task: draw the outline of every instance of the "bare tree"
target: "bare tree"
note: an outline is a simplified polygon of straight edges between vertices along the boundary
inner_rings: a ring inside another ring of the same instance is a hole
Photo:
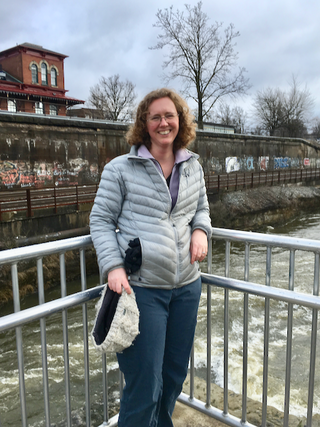
[[[124,82],[120,81],[119,73],[115,75],[107,78],[102,76],[98,84],[90,88],[90,95],[88,100],[89,104],[93,106],[98,110],[102,112],[105,119],[116,121],[126,121],[132,119],[136,96],[134,89],[135,89],[135,85],[131,82],[127,80]]]
[[[312,132],[313,138],[317,140],[318,141],[320,141],[320,119],[319,117],[314,119],[314,123],[312,128]]]
[[[214,113],[213,116],[217,122],[222,124],[225,125],[234,125],[233,117],[232,112],[230,105],[223,102],[220,102],[217,107],[217,108]]]
[[[260,127],[266,131],[271,136],[275,135],[276,131],[281,127],[283,120],[283,96],[282,92],[278,89],[267,88],[266,90],[258,91],[255,97],[253,107],[254,105],[255,110],[254,114],[258,121]]]
[[[303,137],[307,133],[307,129],[306,125],[308,122],[308,116],[311,111],[314,104],[314,101],[309,91],[306,86],[301,91],[300,84],[297,79],[293,74],[292,80],[288,94],[284,98],[284,126],[289,136],[296,137]]]
[[[235,50],[235,41],[240,35],[232,23],[224,30],[224,34],[219,33],[223,24],[217,22],[213,25],[209,25],[209,16],[202,11],[202,1],[195,6],[185,5],[186,15],[178,10],[174,13],[173,8],[161,10],[156,13],[157,21],[154,25],[162,31],[158,36],[158,43],[151,49],[163,49],[166,45],[169,49],[168,57],[164,62],[163,67],[171,70],[166,77],[167,82],[178,77],[183,83],[183,91],[185,95],[191,98],[197,103],[199,129],[203,127],[203,122],[216,102],[221,98],[227,96],[245,95],[250,86],[249,81],[245,76],[246,69],[242,68],[236,69],[238,54]]]
[[[289,91],[287,92],[276,89],[268,88],[262,91],[257,92],[254,102],[255,116],[258,120],[258,124],[270,135],[297,137],[304,137],[307,131],[306,126],[308,120],[308,116],[313,106],[314,102],[309,91],[306,87],[301,90],[300,85],[295,76],[293,76]]]
[[[237,133],[245,133],[246,131],[246,126],[248,118],[248,114],[246,113],[242,107],[236,106],[232,109],[232,114],[235,128]]]
[[[228,104],[220,101],[213,115],[214,119],[217,123],[234,127],[237,133],[244,133],[245,131],[246,124],[248,117],[247,113],[243,109],[243,108],[238,106],[232,107]]]

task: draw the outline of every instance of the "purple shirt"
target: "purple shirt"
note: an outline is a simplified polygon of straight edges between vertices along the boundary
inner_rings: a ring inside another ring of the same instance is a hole
[[[179,149],[175,154],[175,162],[172,170],[169,188],[170,193],[172,201],[172,210],[175,205],[177,200],[179,188],[179,165],[183,162],[189,159],[192,155],[185,149]],[[156,166],[160,173],[165,179],[161,166],[159,163],[152,155],[145,145],[141,145],[138,150],[138,156],[144,158],[148,158],[152,160]]]

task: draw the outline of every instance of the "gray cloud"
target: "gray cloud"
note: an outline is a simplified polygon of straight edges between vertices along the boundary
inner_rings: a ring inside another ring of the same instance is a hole
[[[163,85],[161,78],[163,57],[164,52],[148,48],[156,43],[157,29],[153,27],[156,13],[159,7],[163,9],[174,3],[174,9],[184,10],[185,0],[163,0],[160,7],[144,0],[129,1],[77,0],[57,0],[53,3],[36,0],[31,3],[24,0],[0,3],[1,50],[26,42],[34,43],[69,56],[65,61],[65,84],[70,96],[87,100],[90,87],[97,83],[101,76],[108,76],[119,73],[122,79],[128,78],[135,84],[140,97],[150,90]],[[239,54],[239,66],[246,67],[252,86],[249,97],[236,103],[249,110],[252,103],[252,97],[256,91],[268,87],[278,87],[286,89],[293,74],[297,76],[299,81],[308,88],[315,100],[314,115],[320,117],[319,74],[319,53],[320,28],[318,21],[320,14],[320,2],[316,0],[283,0],[279,2],[267,0],[252,0],[217,2],[203,0],[203,9],[213,22],[223,22],[225,27],[232,22],[241,35],[237,41],[237,50]],[[171,86],[178,88],[178,82],[172,82]],[[195,0],[187,2],[195,5]]]

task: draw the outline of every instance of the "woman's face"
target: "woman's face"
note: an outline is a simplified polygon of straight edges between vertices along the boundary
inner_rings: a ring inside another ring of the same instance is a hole
[[[171,99],[166,97],[155,100],[151,103],[148,110],[147,119],[147,130],[150,136],[151,144],[153,149],[157,147],[160,148],[169,148],[173,149],[173,143],[179,131],[179,117],[175,106]]]

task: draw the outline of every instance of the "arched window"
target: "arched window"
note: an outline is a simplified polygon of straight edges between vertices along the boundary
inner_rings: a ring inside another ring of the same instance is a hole
[[[41,68],[41,82],[43,85],[47,85],[48,84],[47,75],[47,65],[43,62],[42,61]]]
[[[32,78],[32,83],[38,83],[38,68],[36,64],[32,64],[31,68]]]
[[[8,100],[7,103],[7,107],[9,112],[14,112],[18,111],[16,109],[16,101],[14,100]]]
[[[57,86],[57,72],[55,68],[51,68],[51,86]]]

